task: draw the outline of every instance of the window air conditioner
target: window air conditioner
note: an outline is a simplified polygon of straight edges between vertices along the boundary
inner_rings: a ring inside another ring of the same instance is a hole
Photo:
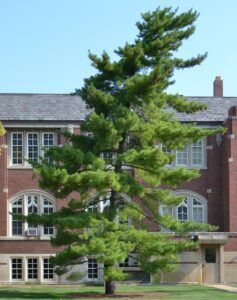
[[[27,236],[37,236],[38,230],[37,228],[28,228],[27,232]]]

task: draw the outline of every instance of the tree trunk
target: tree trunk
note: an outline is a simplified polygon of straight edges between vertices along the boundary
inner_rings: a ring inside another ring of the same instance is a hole
[[[105,281],[105,293],[106,295],[110,295],[115,294],[116,290],[115,283],[113,281],[109,280],[107,281]]]

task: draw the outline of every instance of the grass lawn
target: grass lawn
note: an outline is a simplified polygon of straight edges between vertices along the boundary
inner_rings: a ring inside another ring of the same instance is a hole
[[[145,286],[119,286],[117,289],[118,292],[168,292],[172,295],[156,297],[147,298],[149,297],[132,297],[128,298],[122,297],[114,299],[131,299],[135,300],[144,299],[175,300],[177,299],[188,300],[207,300],[230,299],[237,299],[237,294],[228,292],[213,288],[197,285],[183,285],[180,284],[176,285],[167,285]],[[83,294],[89,293],[93,294],[98,293],[103,293],[103,287],[85,286],[19,286],[0,286],[0,299],[35,299],[39,300],[44,299],[44,300],[55,299],[74,299],[86,300],[90,298],[83,298]],[[112,299],[110,298],[98,298],[101,299]],[[78,299],[78,294],[82,295]],[[89,299],[96,299],[93,297]]]

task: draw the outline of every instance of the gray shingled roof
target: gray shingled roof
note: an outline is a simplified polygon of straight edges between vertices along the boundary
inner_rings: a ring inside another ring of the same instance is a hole
[[[79,96],[75,96],[68,94],[0,94],[0,120],[5,121],[14,121],[12,120],[21,121],[80,121],[85,119],[89,112],[85,104]],[[191,101],[197,101],[208,105],[208,110],[200,111],[194,114],[177,113],[178,118],[182,121],[187,122],[191,121],[200,122],[223,122],[227,117],[229,108],[233,106],[237,106],[237,97],[225,97],[221,98],[213,97],[186,97]]]
[[[177,116],[180,121],[187,122],[193,121],[196,122],[223,122],[228,116],[228,112],[229,108],[233,106],[237,106],[237,97],[224,97],[220,98],[214,97],[187,97],[188,100],[192,101],[196,101],[205,104],[209,107],[205,110],[201,111],[199,111],[193,114],[177,113]]]
[[[0,121],[11,121],[15,120],[20,121],[77,121],[84,120],[88,112],[85,104],[80,97],[68,94],[0,94]]]

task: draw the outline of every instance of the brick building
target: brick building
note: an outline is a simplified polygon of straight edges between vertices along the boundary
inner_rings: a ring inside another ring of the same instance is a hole
[[[5,283],[20,282],[37,282],[50,283],[67,282],[65,277],[59,278],[53,274],[53,270],[49,262],[49,257],[54,254],[56,250],[52,248],[49,241],[54,232],[54,228],[43,226],[36,227],[31,224],[17,220],[10,213],[28,214],[33,213],[49,213],[55,210],[66,201],[57,201],[52,194],[39,188],[37,180],[32,178],[32,168],[24,158],[35,160],[44,155],[42,148],[64,143],[63,138],[58,134],[64,130],[80,134],[80,124],[89,112],[79,96],[55,94],[0,94],[0,118],[7,132],[6,136],[0,137],[1,156],[0,162],[0,282]],[[191,115],[181,114],[176,115],[183,122],[197,122],[198,126],[209,127],[224,126],[227,130],[224,135],[216,134],[176,152],[176,160],[168,168],[176,166],[184,166],[200,169],[201,177],[182,186],[174,192],[186,196],[184,202],[178,207],[160,207],[161,213],[170,214],[183,221],[188,220],[195,220],[199,222],[207,222],[219,227],[218,232],[210,233],[193,233],[200,243],[198,251],[182,253],[180,266],[174,273],[152,276],[151,281],[176,282],[198,282],[202,283],[221,282],[237,282],[237,139],[237,97],[223,97],[223,83],[220,77],[216,77],[214,84],[214,97],[189,97],[190,100],[194,100],[207,104],[208,109]],[[102,277],[101,270],[94,259],[90,259],[86,265],[80,267],[85,276],[81,281],[101,281]],[[125,267],[131,271],[136,271],[137,267],[131,261],[127,261]]]

